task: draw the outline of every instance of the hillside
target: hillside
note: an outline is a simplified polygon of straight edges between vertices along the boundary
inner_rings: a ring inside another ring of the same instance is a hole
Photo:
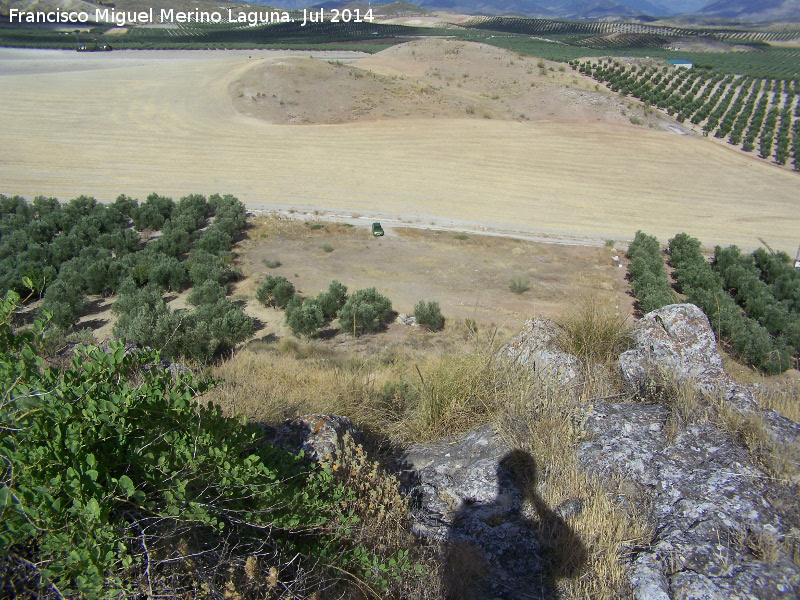
[[[0,0],[0,15],[7,16],[11,8],[26,11],[46,12],[55,10],[86,11],[93,15],[96,9],[108,9],[112,8],[118,11],[143,11],[153,8],[156,12],[162,8],[180,11],[192,11],[196,9],[203,11],[217,11],[231,9],[236,11],[252,9],[252,5],[248,3],[225,0],[118,0],[111,2],[100,0],[94,2],[83,0]]]
[[[800,1],[796,0],[719,0],[709,3],[695,14],[708,17],[747,21],[800,20]]]

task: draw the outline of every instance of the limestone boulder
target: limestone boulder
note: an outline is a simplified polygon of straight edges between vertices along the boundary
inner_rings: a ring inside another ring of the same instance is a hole
[[[562,351],[558,348],[559,328],[557,324],[548,318],[540,318],[530,319],[525,322],[520,333],[500,350],[499,356],[517,363],[541,376],[545,379],[555,382],[564,388],[579,391],[582,383],[581,361],[575,356]]]

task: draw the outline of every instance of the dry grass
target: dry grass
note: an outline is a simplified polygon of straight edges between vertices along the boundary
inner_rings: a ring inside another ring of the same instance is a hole
[[[563,351],[576,356],[580,359],[584,384],[581,397],[586,401],[613,396],[624,388],[619,371],[614,364],[619,355],[630,347],[631,341],[630,334],[631,328],[628,317],[620,314],[612,304],[596,295],[582,297],[565,312],[556,323],[560,326],[558,344]]]
[[[800,440],[777,440],[767,429],[761,416],[757,414],[744,414],[730,407],[723,397],[709,395],[698,391],[694,382],[687,380],[678,382],[672,373],[656,372],[651,375],[647,386],[639,392],[647,400],[666,404],[671,408],[670,416],[665,429],[668,439],[673,439],[690,425],[710,423],[724,430],[735,443],[747,449],[754,464],[776,480],[790,482],[800,476]],[[792,402],[779,393],[775,405]]]
[[[794,379],[774,379],[760,382],[755,392],[755,396],[761,407],[767,410],[774,410],[791,420],[795,422],[800,422],[800,380]]]
[[[218,367],[216,374],[227,379],[213,392],[215,400],[232,413],[244,413],[251,419],[272,422],[301,413],[328,413],[348,415],[360,427],[402,444],[449,437],[488,421],[497,422],[510,446],[531,456],[540,469],[532,469],[527,505],[544,550],[546,583],[563,598],[618,598],[626,593],[626,567],[620,559],[630,545],[647,539],[650,531],[638,514],[623,511],[615,500],[617,491],[610,485],[588,477],[578,466],[574,449],[585,435],[582,425],[590,406],[576,401],[572,395],[496,358],[498,343],[491,331],[477,330],[473,324],[460,324],[447,328],[453,344],[450,350],[431,351],[398,346],[359,359],[315,345],[289,342],[255,345]],[[562,519],[541,517],[555,514],[552,508],[576,497],[584,502],[579,514]],[[469,560],[471,577],[479,578],[484,565],[479,560]],[[470,548],[462,548],[465,558],[472,556]],[[473,349],[466,351],[464,339]]]
[[[585,436],[582,426],[586,412],[592,410],[590,405],[576,404],[569,395],[542,382],[536,382],[530,389],[533,393],[507,409],[501,421],[502,430],[510,445],[529,454],[539,466],[540,475],[531,479],[527,495],[528,511],[537,515],[534,520],[538,538],[544,549],[545,564],[544,573],[548,586],[563,598],[616,599],[627,594],[627,568],[621,558],[632,544],[647,542],[650,536],[649,528],[640,514],[624,512],[615,500],[617,493],[612,485],[590,477],[576,464],[575,447]],[[577,499],[583,500],[582,510],[576,515],[562,519],[545,517],[563,502]]]
[[[610,304],[602,302],[597,296],[586,296],[571,304],[567,311],[558,322],[562,332],[559,341],[562,350],[576,356],[586,363],[596,363],[608,365],[614,362],[620,354],[630,347],[630,327],[627,316],[621,315]]]

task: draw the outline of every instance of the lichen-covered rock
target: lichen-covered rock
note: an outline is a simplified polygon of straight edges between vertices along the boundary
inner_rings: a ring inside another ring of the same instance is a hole
[[[265,442],[286,448],[294,452],[304,451],[305,455],[312,460],[316,461],[333,455],[341,446],[344,435],[349,434],[356,441],[360,435],[348,417],[328,415],[306,415],[286,420],[276,427],[262,424],[262,429],[265,434]]]
[[[551,320],[546,318],[528,319],[524,324],[521,332],[501,349],[499,355],[512,360],[532,370],[543,377],[554,380],[565,388],[578,391],[582,381],[581,364],[577,357],[559,350],[557,344],[559,334],[558,325]]]
[[[791,553],[800,532],[800,518],[795,489],[767,477],[753,465],[747,452],[710,423],[692,425],[670,438],[664,426],[669,418],[669,409],[663,406],[595,403],[586,421],[586,430],[594,437],[580,445],[577,456],[584,469],[604,478],[613,477],[629,481],[639,498],[618,498],[621,504],[649,505],[655,534],[650,547],[639,552],[631,559],[630,578],[636,599],[676,599],[747,598],[774,599],[797,598],[800,591],[800,568],[792,562]]]
[[[412,447],[404,457],[410,468],[405,479],[416,502],[413,530],[418,535],[447,543],[446,547],[466,544],[480,551],[487,570],[481,589],[473,590],[476,598],[522,599],[531,597],[532,583],[541,571],[540,544],[521,512],[524,496],[519,477],[511,463],[509,448],[500,440],[491,426],[484,426],[457,439]]]
[[[641,386],[655,370],[672,372],[679,379],[690,379],[712,386],[721,379],[726,379],[714,333],[704,312],[693,304],[673,304],[648,313],[634,325],[632,333],[635,347],[619,356],[619,365],[626,382],[634,388]]]
[[[634,347],[619,357],[618,364],[625,380],[634,389],[640,389],[655,373],[667,374],[677,380],[690,382],[699,390],[707,394],[721,398],[727,405],[740,413],[759,416],[773,438],[783,443],[800,439],[800,426],[773,411],[761,411],[755,398],[752,387],[735,383],[724,370],[713,330],[705,314],[694,304],[676,304],[666,306],[645,315],[633,328]]]

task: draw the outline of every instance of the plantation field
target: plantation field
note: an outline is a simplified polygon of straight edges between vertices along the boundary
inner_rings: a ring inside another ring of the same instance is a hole
[[[659,120],[650,128],[633,125],[619,110],[638,110],[633,104],[622,106],[617,96],[594,88],[595,81],[575,72],[560,73],[554,63],[518,75],[533,84],[542,102],[514,121],[510,110],[431,119],[419,114],[378,117],[345,124],[279,125],[238,111],[230,87],[253,68],[301,54],[261,51],[112,53],[85,57],[72,52],[4,49],[0,51],[0,73],[5,98],[0,108],[0,133],[6,145],[0,159],[0,194],[47,194],[65,199],[85,193],[109,201],[122,192],[141,199],[154,190],[177,198],[191,192],[229,191],[252,208],[308,208],[381,218],[528,234],[622,240],[641,228],[664,239],[684,229],[701,238],[752,249],[763,236],[776,248],[792,252],[796,249],[800,218],[796,213],[797,175],[694,135],[679,135]],[[455,88],[477,102],[513,106],[514,90],[495,94],[491,78],[469,88],[428,73],[420,60],[447,57],[462,79],[478,78],[471,59],[453,52],[455,42],[428,40],[413,55],[394,48],[366,59],[363,68],[420,83],[417,93],[424,94],[424,85]],[[494,62],[497,73],[522,57],[510,54]],[[358,55],[334,52],[325,59],[350,61]],[[472,53],[485,47],[467,44]]]

